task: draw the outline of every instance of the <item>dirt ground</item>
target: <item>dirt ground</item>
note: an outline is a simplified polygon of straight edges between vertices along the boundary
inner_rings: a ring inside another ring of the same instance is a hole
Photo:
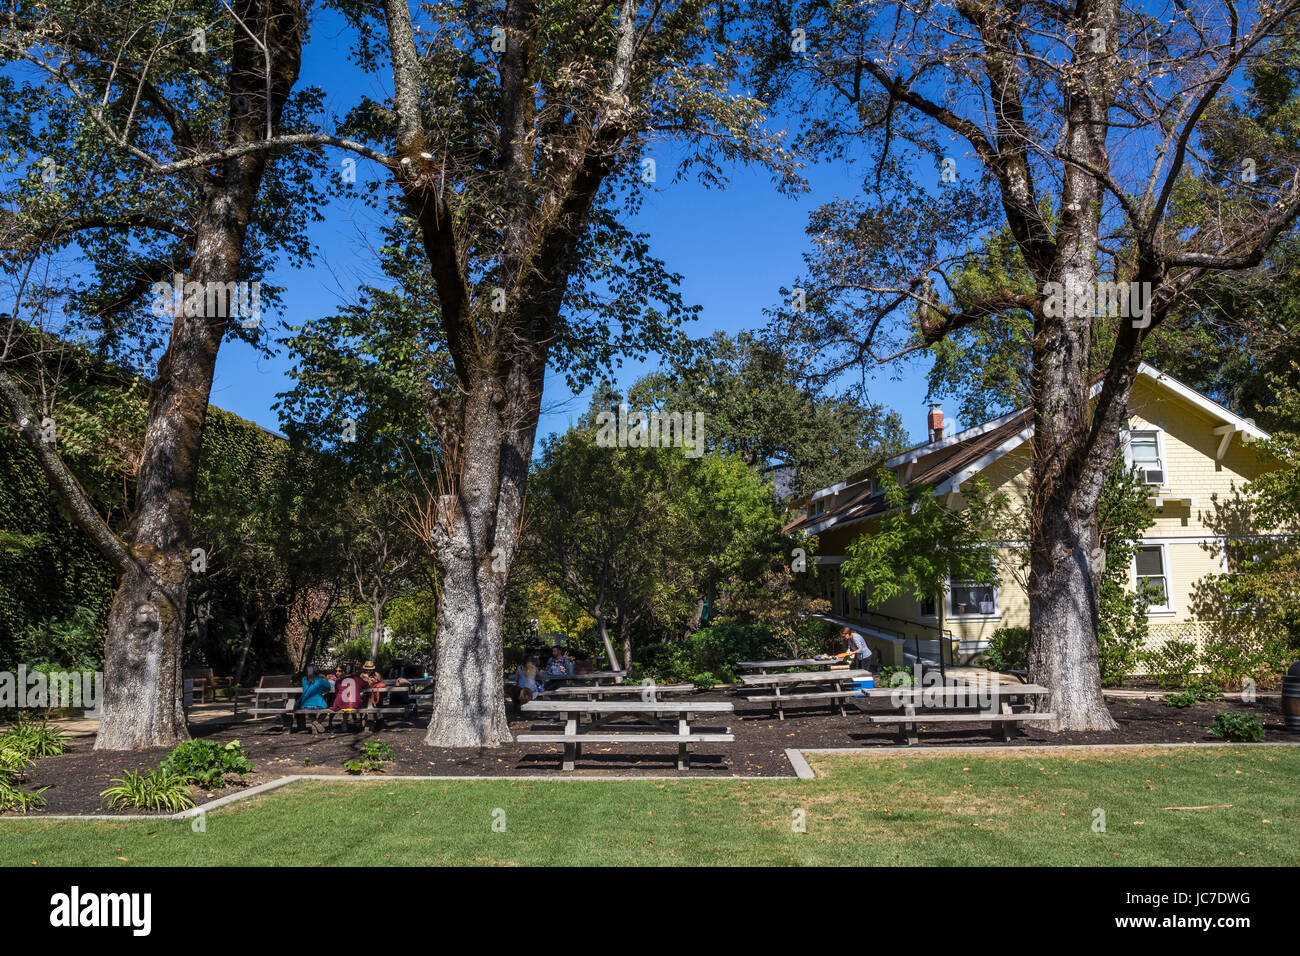
[[[775,720],[768,706],[750,703],[724,690],[698,694],[699,700],[731,700],[737,711],[712,723],[729,725],[735,742],[695,745],[690,771],[675,770],[675,747],[670,744],[585,744],[575,774],[693,776],[723,778],[734,776],[789,776],[794,772],[784,752],[787,748],[897,748],[894,726],[868,724],[863,712],[886,713],[887,705],[879,700],[852,707],[844,718],[825,705],[787,711],[787,720]],[[394,755],[385,772],[408,775],[559,775],[560,744],[517,744],[476,751],[433,749],[422,744],[427,716],[412,723],[394,722],[376,732],[336,730],[326,734],[283,733],[276,718],[253,720],[243,715],[193,724],[192,734],[221,741],[240,740],[256,769],[243,783],[244,788],[296,773],[344,773],[343,762],[359,757],[369,739],[388,742]],[[1206,731],[1217,712],[1251,710],[1263,717],[1267,741],[1297,739],[1285,731],[1277,698],[1263,698],[1249,707],[1232,698],[1179,709],[1142,697],[1110,697],[1107,704],[1120,727],[1111,733],[1052,733],[1027,725],[1015,743],[1028,747],[1076,744],[1154,743],[1212,741]],[[168,751],[106,752],[93,750],[93,737],[75,737],[65,755],[38,760],[27,786],[47,786],[45,807],[36,813],[73,814],[104,813],[99,793],[126,770],[154,770]],[[921,745],[993,746],[1003,743],[986,724],[961,727],[921,724]],[[554,724],[512,717],[511,731],[557,730]],[[195,792],[197,803],[238,790],[238,783],[210,793]]]

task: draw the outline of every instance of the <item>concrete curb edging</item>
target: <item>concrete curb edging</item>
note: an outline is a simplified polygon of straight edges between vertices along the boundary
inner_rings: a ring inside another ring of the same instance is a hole
[[[800,749],[794,748],[786,748],[785,753],[791,764],[798,779],[814,779],[816,775],[808,763]]]

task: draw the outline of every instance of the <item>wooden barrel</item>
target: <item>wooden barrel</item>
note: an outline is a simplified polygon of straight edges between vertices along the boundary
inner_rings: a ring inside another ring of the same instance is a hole
[[[1283,680],[1281,706],[1286,728],[1289,732],[1300,732],[1300,662],[1296,662],[1289,668],[1287,676]]]

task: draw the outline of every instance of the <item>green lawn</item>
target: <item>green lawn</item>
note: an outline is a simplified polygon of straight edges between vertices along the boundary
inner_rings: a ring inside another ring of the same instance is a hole
[[[300,783],[210,814],[203,833],[194,833],[189,822],[7,821],[0,823],[0,864],[14,865],[324,864],[353,861],[361,845],[369,861],[399,864],[1184,864],[1300,864],[1300,747],[1255,747],[1053,754],[1042,749],[1016,754],[885,757],[836,756],[811,759],[819,779],[766,781],[521,781]],[[1106,810],[1106,832],[1093,832],[1094,807]],[[1163,807],[1221,805],[1232,808],[1172,811]],[[806,832],[794,832],[795,810],[805,812]],[[504,833],[492,829],[500,810],[504,810]]]

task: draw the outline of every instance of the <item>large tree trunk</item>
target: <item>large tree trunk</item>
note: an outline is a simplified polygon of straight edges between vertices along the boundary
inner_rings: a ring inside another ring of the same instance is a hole
[[[438,614],[436,677],[433,715],[424,741],[429,745],[447,747],[493,747],[511,741],[504,700],[503,628],[507,578],[517,549],[526,478],[540,404],[544,357],[540,365],[535,361],[518,360],[506,382],[481,374],[465,395],[462,410],[463,426],[459,485],[450,514],[451,522],[436,546],[444,577]]]
[[[1089,366],[1094,315],[1078,305],[1093,303],[1096,288],[1098,246],[1103,190],[1099,179],[1084,167],[1103,170],[1109,167],[1104,135],[1107,106],[1105,77],[1093,74],[1105,66],[1092,59],[1081,67],[1090,92],[1080,94],[1072,104],[1066,132],[1066,150],[1081,163],[1066,167],[1056,245],[1055,279],[1061,286],[1064,306],[1054,315],[1038,314],[1033,345],[1034,466],[1032,484],[1029,678],[1051,689],[1047,699],[1037,703],[1054,714],[1051,730],[1107,730],[1116,727],[1102,698],[1097,642],[1099,575],[1097,508],[1105,473],[1113,456],[1113,437],[1095,433],[1090,405]],[[1102,4],[1089,20],[1114,44],[1116,34],[1115,5]]]
[[[181,649],[184,625],[184,574],[164,582],[143,574],[127,574],[121,580],[109,615],[109,634],[104,661],[105,689],[96,749],[139,749],[156,746],[171,746],[188,737],[181,699]],[[155,569],[161,577],[173,569],[161,560]]]
[[[239,281],[244,240],[269,155],[262,149],[220,163],[220,172],[208,182],[188,275],[185,303],[172,325],[171,338],[153,386],[136,493],[136,511],[128,536],[128,547],[141,571],[122,574],[111,610],[105,650],[105,699],[95,749],[130,749],[174,745],[188,737],[180,700],[180,661],[192,544],[193,501],[203,427],[219,348],[229,319],[229,300],[222,315],[206,315],[206,286]],[[262,50],[238,32],[231,64],[230,132],[232,143],[263,138],[268,114]],[[271,39],[276,41],[275,87],[269,109],[272,125],[278,127],[280,110],[298,74],[302,21],[293,5],[272,11],[245,3],[243,13],[256,24],[270,18]],[[188,305],[195,294],[203,301],[194,310]]]

